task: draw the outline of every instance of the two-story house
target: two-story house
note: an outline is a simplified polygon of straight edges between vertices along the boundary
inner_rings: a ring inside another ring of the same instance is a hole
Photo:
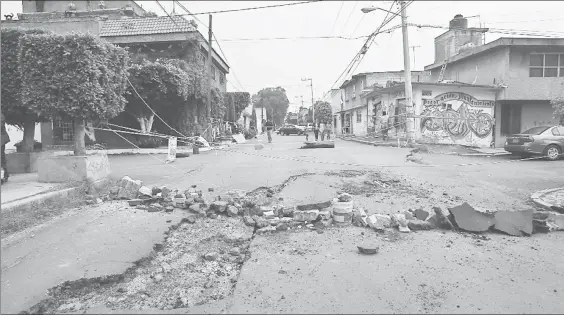
[[[457,15],[451,22],[451,26],[449,30],[435,39],[435,62],[424,69],[431,72],[431,81],[447,80],[476,85],[493,85],[501,87],[496,94],[495,100],[493,141],[496,147],[503,147],[506,137],[511,134],[518,133],[534,126],[559,123],[555,118],[549,101],[558,96],[564,96],[564,38],[502,38],[486,44],[475,34],[482,33],[488,30],[467,28],[467,23],[461,15]]]
[[[39,28],[57,33],[80,32],[93,34],[107,41],[128,49],[132,54],[153,60],[160,58],[172,58],[192,61],[196,58],[206,63],[210,46],[204,36],[198,31],[195,23],[179,16],[167,17],[147,16],[146,11],[132,0],[113,1],[34,1],[22,0],[23,13],[18,14],[19,20],[2,21],[1,28],[13,28],[20,27],[28,29]],[[61,145],[68,145],[72,143],[73,133],[72,122],[59,119],[52,122],[41,124],[41,139],[44,146]],[[212,48],[212,84],[222,92],[226,91],[226,76],[229,72],[229,67],[224,59]],[[123,144],[123,140],[110,132],[96,131],[96,140],[112,146],[119,146]],[[198,125],[198,121],[193,122]]]
[[[367,91],[371,91],[376,87],[384,87],[389,82],[404,82],[404,71],[389,71],[385,72],[373,72],[356,74],[342,84],[339,89],[340,93],[335,92],[332,101],[334,117],[335,134],[344,134],[365,135],[374,128],[374,118],[373,103],[377,101],[374,97],[366,98],[365,96]],[[423,79],[424,72],[420,71],[412,71],[411,75],[412,81],[417,82]],[[340,94],[338,98],[336,94]]]

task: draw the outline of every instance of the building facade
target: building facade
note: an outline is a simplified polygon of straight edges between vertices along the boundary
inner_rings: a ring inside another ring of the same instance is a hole
[[[557,124],[559,120],[554,117],[550,102],[555,97],[564,96],[564,38],[501,38],[487,44],[482,44],[478,41],[468,42],[461,36],[471,31],[460,27],[456,29],[451,29],[435,39],[435,50],[436,58],[434,64],[424,67],[430,74],[430,78],[433,83],[444,80],[481,85],[494,85],[502,87],[496,95],[496,104],[494,114],[495,127],[494,134],[494,147],[503,147],[507,136],[536,126]],[[446,34],[453,38],[451,54],[444,58],[436,54],[445,50],[442,39]],[[441,78],[441,72],[446,59],[446,65]]]
[[[146,16],[147,12],[133,0],[117,1],[73,1],[71,7],[68,1],[22,1],[23,13],[18,14],[19,19],[2,21],[1,28],[10,28],[41,29],[61,34],[72,32],[90,33],[107,41],[128,49],[132,54],[151,60],[162,58],[171,58],[189,61],[198,59],[207,64],[209,44],[201,33],[197,29],[195,23],[178,16],[168,17]],[[44,148],[48,147],[67,146],[72,145],[74,129],[71,122],[56,118],[53,122],[41,123],[41,138]],[[229,72],[229,66],[213,48],[212,51],[212,85],[222,92],[226,92],[227,81],[226,76]],[[96,131],[93,138],[98,142],[105,143],[110,147],[130,146],[127,142],[111,132],[101,131]]]
[[[495,86],[462,84],[458,83],[413,82],[414,124],[415,140],[421,143],[460,145],[482,147],[489,147],[494,139],[494,112],[496,95],[502,88]],[[396,84],[389,87],[375,90],[367,94],[366,97],[380,99],[380,111],[389,113],[391,126],[388,133],[391,138],[406,139],[407,123],[405,96],[405,84]]]
[[[366,97],[367,92],[371,91],[376,88],[382,88],[393,82],[404,82],[404,75],[403,71],[390,71],[388,72],[379,72],[361,73],[354,75],[340,86],[339,93],[335,92],[331,102],[334,115],[334,124],[336,134],[349,134],[361,136],[374,131],[375,123],[375,119],[373,107],[378,101],[376,96]],[[424,72],[420,71],[413,71],[411,74],[413,82],[418,82],[424,80]]]

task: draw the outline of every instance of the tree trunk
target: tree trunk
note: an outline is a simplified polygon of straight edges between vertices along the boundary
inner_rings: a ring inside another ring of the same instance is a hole
[[[74,155],[77,156],[82,156],[86,155],[85,138],[85,121],[81,119],[75,119],[74,122]]]
[[[137,117],[137,119],[140,124],[140,126],[142,133],[150,133],[152,128],[152,125],[154,121],[154,115],[152,115],[148,118],[144,117]]]
[[[23,124],[23,132],[24,132],[22,144],[22,152],[27,152],[25,153],[33,152],[34,150],[34,143],[35,125],[35,121],[32,119],[28,118]]]

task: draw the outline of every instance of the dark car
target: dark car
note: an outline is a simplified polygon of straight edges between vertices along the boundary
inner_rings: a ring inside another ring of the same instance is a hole
[[[527,157],[534,155],[540,155],[545,156],[549,160],[558,160],[564,151],[564,126],[537,126],[517,134],[507,137],[504,149],[516,156]]]
[[[284,125],[283,127],[279,129],[279,134],[282,135],[292,135],[290,134],[302,135],[305,133],[304,129],[298,126],[294,125]]]

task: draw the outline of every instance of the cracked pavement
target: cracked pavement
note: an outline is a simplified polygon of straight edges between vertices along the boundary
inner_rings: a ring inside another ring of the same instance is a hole
[[[559,262],[564,253],[564,232],[522,238],[490,234],[491,240],[478,242],[467,235],[449,232],[445,234],[435,231],[413,233],[390,240],[370,230],[351,227],[329,230],[324,233],[281,233],[253,238],[250,249],[252,258],[243,265],[233,295],[223,300],[190,308],[162,311],[168,313],[400,313],[411,312],[434,313],[493,313],[508,312],[563,313],[564,309],[559,302],[564,296],[564,269]],[[127,175],[148,185],[163,185],[183,189],[195,184],[203,190],[213,186],[216,195],[231,189],[251,191],[258,187],[279,185],[290,177],[308,173],[323,174],[329,171],[349,170],[380,171],[407,182],[412,190],[425,193],[406,196],[390,189],[380,194],[354,197],[371,212],[393,212],[438,203],[453,205],[467,201],[473,206],[501,210],[521,209],[533,206],[529,200],[530,194],[537,190],[563,186],[564,179],[554,176],[555,169],[564,167],[564,162],[529,161],[475,166],[451,166],[455,164],[506,160],[510,157],[467,157],[422,154],[422,158],[442,167],[432,168],[405,161],[408,149],[369,146],[337,140],[335,149],[299,150],[301,137],[275,137],[272,144],[265,143],[265,149],[256,151],[252,145],[236,146],[226,151],[212,152],[178,160],[171,165],[161,164],[149,156],[116,156],[110,158],[113,176],[117,178]],[[132,213],[118,205],[105,203],[101,206],[84,208],[34,233],[35,237],[23,234],[18,240],[2,245],[2,313],[15,313],[29,308],[45,298],[45,291],[65,281],[122,273],[135,261],[150,254],[154,244],[161,243],[169,227],[180,222],[185,213]],[[330,182],[316,176],[310,181],[304,180],[306,195],[326,195]],[[382,251],[374,256],[360,256],[355,252],[359,240],[377,242]],[[91,308],[88,313],[109,313],[109,308]],[[292,248],[302,248],[303,255],[292,254]],[[188,175],[178,171],[198,169]],[[146,308],[145,312],[156,313],[156,309]],[[390,165],[384,170],[375,165]],[[346,167],[334,163],[355,164]],[[269,154],[284,159],[270,159]]]

